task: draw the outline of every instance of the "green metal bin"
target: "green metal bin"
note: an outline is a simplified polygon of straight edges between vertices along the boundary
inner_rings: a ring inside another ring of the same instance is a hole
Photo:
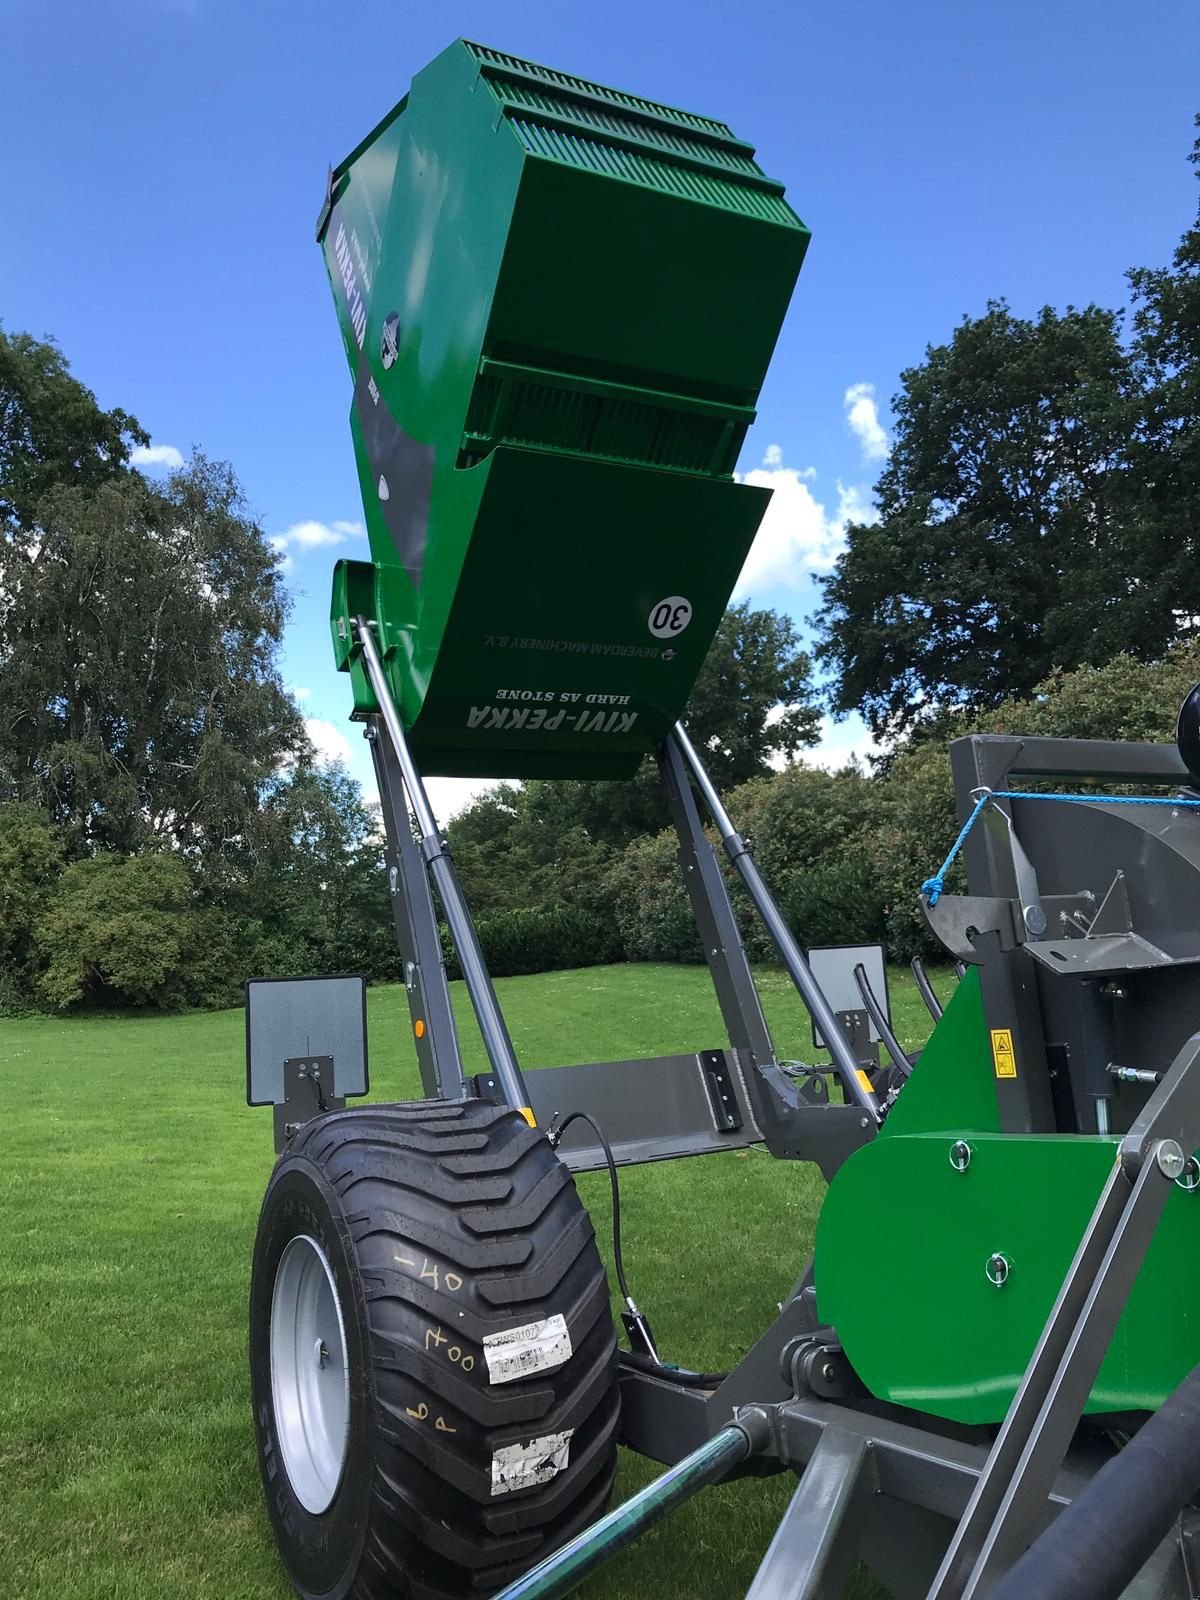
[[[352,672],[357,714],[376,709],[351,650],[353,616],[371,617],[413,750],[427,774],[626,777],[680,715],[765,509],[769,492],[735,482],[732,473],[810,236],[773,182],[723,123],[668,108],[459,40],[416,76],[407,97],[332,174],[319,228],[354,384],[352,425],[372,561],[338,563],[331,614],[338,665]]]

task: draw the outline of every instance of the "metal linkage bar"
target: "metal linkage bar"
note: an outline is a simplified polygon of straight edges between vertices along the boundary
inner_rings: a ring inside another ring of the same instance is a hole
[[[587,1529],[503,1591],[495,1600],[556,1600],[570,1592],[600,1566],[630,1544],[656,1522],[709,1484],[719,1481],[765,1441],[743,1426],[737,1423],[727,1426],[625,1503]],[[760,1414],[764,1435],[767,1420]]]
[[[678,743],[668,740],[657,751],[661,779],[680,845],[679,853],[684,882],[700,934],[722,1017],[734,1049],[747,1051],[758,1066],[775,1063],[774,1047],[718,861],[703,831],[696,802]]]
[[[814,1023],[832,1055],[847,1097],[853,1100],[878,1124],[880,1116],[877,1098],[865,1084],[849,1044],[828,1001],[758,869],[743,838],[736,831],[683,726],[677,723],[669,736],[680,751],[722,839],[727,855],[743,882],[791,978],[808,1007]]]
[[[529,1105],[519,1064],[493,987],[478,937],[445,841],[439,828],[403,730],[368,620],[360,615],[356,620],[356,631],[366,669],[417,825],[421,853],[445,915],[479,1025],[489,1062],[504,1100],[515,1109],[525,1110]]]
[[[425,865],[413,835],[403,782],[394,751],[378,717],[371,717],[365,729],[374,764],[388,846],[389,889],[397,938],[404,964],[404,977],[423,1089],[427,1096],[461,1100],[468,1092],[442,954],[437,920]]]
[[[747,1594],[745,1600],[822,1600],[841,1593],[856,1555],[866,1503],[877,1488],[871,1443],[860,1435],[832,1424],[823,1431]]]
[[[895,1065],[906,1077],[911,1074],[912,1064],[896,1037],[885,1012],[874,993],[864,964],[858,963],[854,969],[854,978],[864,1005],[876,1029],[883,1041]]]
[[[915,957],[909,965],[921,997],[933,1020],[939,1021],[943,1013],[943,1007],[934,990],[930,981],[923,962],[919,957]]]

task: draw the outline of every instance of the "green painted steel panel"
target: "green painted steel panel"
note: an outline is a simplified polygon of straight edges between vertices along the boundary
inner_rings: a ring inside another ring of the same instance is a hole
[[[920,1056],[919,1061],[881,1130],[880,1138],[950,1126],[998,1132],[1000,1127],[989,1042],[978,971],[970,968],[955,989]]]
[[[974,971],[960,984],[878,1138],[851,1156],[832,1181],[818,1221],[814,1270],[820,1317],[834,1326],[853,1366],[875,1397],[963,1423],[999,1423],[1007,1410],[1115,1159],[1118,1140],[1100,1136],[1000,1134],[993,1063]],[[1175,1188],[1086,1409],[1094,1414],[1157,1407],[1200,1358],[1200,1196]],[[1011,1274],[1001,1289],[989,1282],[984,1266],[995,1251],[1009,1259]],[[951,1166],[950,1147],[961,1138],[973,1151],[965,1173]],[[886,1248],[881,1248],[880,1217],[890,1218]]]
[[[393,691],[426,773],[627,776],[679,716],[768,502],[765,492],[733,481],[732,474],[809,237],[774,181],[725,125],[458,40],[417,76],[407,97],[333,174],[319,229],[356,393],[350,418],[374,572],[338,567],[331,618],[338,666],[351,671],[357,713],[375,708],[347,647],[350,603],[369,605]]]

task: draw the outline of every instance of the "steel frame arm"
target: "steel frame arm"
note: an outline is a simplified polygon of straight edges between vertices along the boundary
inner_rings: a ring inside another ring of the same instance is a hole
[[[745,842],[734,827],[682,724],[676,724],[669,737],[679,750],[720,835],[729,860],[741,878],[793,982],[808,1007],[818,1032],[825,1040],[848,1098],[858,1104],[877,1124],[881,1120],[877,1099],[860,1074],[860,1069],[844,1033],[805,956],[782,915]]]
[[[522,1074],[467,904],[445,840],[440,831],[394,703],[368,618],[356,618],[356,634],[367,676],[378,703],[383,722],[417,826],[421,854],[447,920],[492,1070],[505,1103],[525,1112],[529,1105]]]

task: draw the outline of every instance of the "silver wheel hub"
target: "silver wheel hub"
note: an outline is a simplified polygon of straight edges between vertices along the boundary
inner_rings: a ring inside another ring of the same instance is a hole
[[[270,1322],[271,1384],[278,1442],[290,1484],[300,1503],[313,1515],[326,1511],[335,1496],[345,1463],[349,1414],[349,1380],[342,1313],[330,1262],[320,1245],[310,1235],[299,1235],[290,1240],[279,1261],[273,1289]]]

